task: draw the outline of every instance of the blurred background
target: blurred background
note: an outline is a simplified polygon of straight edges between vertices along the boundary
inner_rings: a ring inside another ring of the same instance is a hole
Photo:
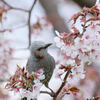
[[[5,84],[10,76],[13,75],[16,70],[17,66],[16,65],[22,66],[22,67],[26,65],[27,60],[29,56],[29,47],[32,42],[35,41],[40,40],[38,41],[43,41],[46,43],[53,43],[53,45],[49,48],[49,52],[55,59],[56,63],[58,63],[61,58],[60,51],[55,45],[54,40],[55,35],[56,37],[55,30],[56,30],[60,32],[67,32],[67,33],[71,31],[70,28],[71,23],[68,23],[68,21],[72,16],[74,14],[80,11],[84,7],[91,7],[95,4],[96,0],[39,0],[41,1],[37,0],[36,1],[32,0],[0,0],[0,100],[20,100],[20,95],[18,95],[8,91],[9,90],[5,89]],[[99,71],[100,73],[99,65],[99,61],[97,61],[97,62],[86,69],[87,73],[87,78],[86,78],[78,83],[77,84],[80,88],[82,91],[81,96],[81,100],[86,100],[86,98],[90,98],[90,97],[99,95],[100,93],[100,87],[99,82],[100,80],[99,75],[100,77]],[[53,89],[53,87],[57,88],[59,84],[59,80],[55,80],[55,78],[52,78],[50,85]],[[74,96],[70,95],[66,95],[63,100],[80,100],[80,98],[74,98]],[[42,99],[38,99],[40,100],[51,100],[50,96],[45,95],[47,96],[38,97]],[[57,82],[56,86],[52,83]]]

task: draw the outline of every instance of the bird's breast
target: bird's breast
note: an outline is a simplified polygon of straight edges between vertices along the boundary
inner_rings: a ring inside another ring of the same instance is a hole
[[[55,62],[53,57],[49,55],[47,56],[42,59],[38,59],[37,61],[32,59],[29,59],[28,65],[28,69],[27,67],[29,73],[35,72],[40,69],[44,69],[43,70],[45,74],[49,73],[52,74],[55,66]]]

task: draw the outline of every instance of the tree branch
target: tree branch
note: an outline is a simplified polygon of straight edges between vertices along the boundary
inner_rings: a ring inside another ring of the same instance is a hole
[[[28,39],[29,41],[28,48],[31,44],[31,14],[33,9],[35,5],[37,0],[34,0],[34,2],[30,10],[26,10],[21,8],[15,8],[8,4],[6,1],[2,0],[1,0],[3,3],[9,7],[9,9],[13,9],[23,11],[29,13],[28,21],[27,25],[28,23],[28,32],[29,30],[28,35]],[[4,30],[0,32],[5,32],[7,30]]]
[[[1,84],[3,82],[8,82],[8,80],[6,79],[0,79]]]
[[[28,40],[29,38],[29,43],[28,47],[30,47],[31,43],[31,22],[30,24],[31,20],[31,14],[33,9],[35,5],[37,0],[34,0],[34,2],[29,12],[28,25],[29,33]]]
[[[57,97],[65,85],[66,84],[66,80],[68,77],[71,71],[71,68],[69,68],[66,74],[62,83],[60,87],[56,93],[56,95],[53,100],[56,100]]]
[[[52,98],[53,96],[53,100],[56,100],[57,97],[65,85],[66,84],[66,80],[68,77],[71,71],[71,68],[69,68],[66,74],[62,83],[60,87],[56,93],[52,93],[47,91],[40,91],[40,93],[42,93],[49,94]]]
[[[95,6],[96,0],[72,0],[75,1],[77,3],[82,7],[86,6],[87,7],[92,7],[94,4]],[[66,1],[67,1],[68,0],[66,0]]]
[[[0,30],[0,32],[5,33],[3,32],[9,31],[9,32],[17,29],[25,27],[27,24],[24,24],[24,25],[16,27],[12,29],[6,29]],[[27,49],[27,48],[26,47],[26,49]]]
[[[13,9],[22,11],[27,12],[29,11],[21,8],[17,8],[13,7],[6,2],[7,1],[2,0],[3,3],[9,7],[9,9]]]
[[[46,12],[47,18],[53,25],[54,29],[54,31],[57,30],[62,33],[63,32],[68,32],[66,33],[70,32],[70,31],[66,24],[64,23],[66,23],[63,18],[59,15],[58,10],[59,0],[39,0]],[[54,33],[56,36],[55,32]]]
[[[54,97],[56,95],[52,93],[47,91],[40,91],[40,93],[48,94],[52,97]]]

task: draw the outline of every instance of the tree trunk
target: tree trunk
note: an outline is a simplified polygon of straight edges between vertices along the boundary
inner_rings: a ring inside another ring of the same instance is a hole
[[[40,0],[40,2],[45,10],[47,15],[48,20],[53,24],[54,29],[59,31],[60,32],[69,32],[66,24],[65,23],[63,18],[61,18],[61,17],[58,13],[57,8],[58,10],[57,5],[59,2],[56,0]]]
[[[97,0],[72,0],[76,2],[82,7],[86,6],[87,7],[91,7],[95,5],[96,1]]]

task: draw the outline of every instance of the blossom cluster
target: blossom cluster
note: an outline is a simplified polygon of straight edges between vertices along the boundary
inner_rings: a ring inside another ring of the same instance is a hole
[[[91,98],[86,100],[99,100],[100,98],[100,97],[95,97]]]
[[[24,97],[29,97],[33,98],[37,96],[36,95],[39,93],[40,88],[42,85],[41,80],[45,79],[45,77],[43,73],[43,71],[44,70],[40,69],[36,72],[34,72],[31,74],[27,73],[27,72],[24,67],[22,69],[21,67],[17,65],[17,69],[15,73],[12,77],[10,77],[9,81],[6,85],[6,88],[12,91],[19,92],[21,93],[23,97],[26,96]],[[28,95],[28,96],[26,95],[27,93]],[[32,96],[29,96],[30,94]]]
[[[86,67],[86,75],[85,73],[86,76],[84,80],[80,80],[79,84],[77,84],[77,86],[80,90],[80,92],[75,95],[74,98],[77,98],[75,99],[80,100],[81,97],[81,100],[87,100],[87,98],[91,98],[95,93],[95,96],[99,96],[98,91],[97,89],[96,91],[96,87],[98,87],[99,83],[99,77],[97,69],[93,66],[88,66],[90,67]]]
[[[65,32],[61,34],[58,32],[56,32],[57,36],[55,38],[56,45],[61,49],[62,55],[64,59],[62,65],[59,67],[57,76],[58,75],[61,78],[62,75],[65,74],[68,76],[63,79],[63,84],[64,82],[66,83],[64,87],[64,95],[67,94],[73,93],[75,96],[80,90],[75,85],[76,81],[78,81],[85,78],[85,70],[86,66],[91,64],[91,63],[95,61],[95,59],[99,59],[100,55],[100,10],[97,4],[91,8],[86,8],[86,7],[80,12],[76,14],[72,17],[70,21],[73,21],[71,28],[72,29],[70,33],[65,33]],[[26,73],[28,72],[24,69],[26,68],[20,68],[19,65],[14,75],[9,79],[9,83],[7,83],[6,88],[12,90],[19,92],[21,92],[23,97],[31,97],[28,99],[34,98],[37,96],[40,90],[40,88],[42,85],[41,80],[44,80],[45,78],[44,73],[43,75],[43,70],[41,69],[36,72],[31,73],[33,74]],[[45,26],[47,26],[52,25],[46,21],[44,17],[43,20],[38,19],[37,23],[32,26],[34,30],[36,29],[36,32],[38,28],[39,30],[39,31]],[[81,27],[79,30],[76,25],[78,21],[79,22],[78,25],[79,23]],[[98,99],[98,97],[97,98],[89,99],[86,100],[94,100]],[[34,34],[35,31],[31,30]],[[71,71],[68,71],[69,70]],[[69,74],[66,74],[67,73]]]
[[[72,32],[68,33],[60,33],[56,31],[57,36],[55,38],[56,45],[61,49],[62,54],[64,57],[63,65],[67,66],[68,65],[74,66],[73,67],[71,71],[73,71],[72,72],[67,80],[68,82],[73,81],[69,79],[71,78],[75,81],[74,79],[79,80],[84,78],[85,76],[85,65],[89,65],[96,60],[99,59],[100,55],[99,56],[100,52],[100,10],[98,6],[96,5],[91,8],[88,8],[84,7],[82,11],[76,14],[72,17],[70,21],[73,21],[73,24],[71,26]],[[77,22],[79,26],[81,26],[79,30],[77,27]]]
[[[32,34],[36,33],[38,36],[38,33],[41,33],[39,32],[45,28],[49,28],[53,26],[52,25],[51,22],[48,21],[46,17],[47,16],[43,16],[43,17],[37,19],[36,23],[31,26],[32,31],[31,29]]]

